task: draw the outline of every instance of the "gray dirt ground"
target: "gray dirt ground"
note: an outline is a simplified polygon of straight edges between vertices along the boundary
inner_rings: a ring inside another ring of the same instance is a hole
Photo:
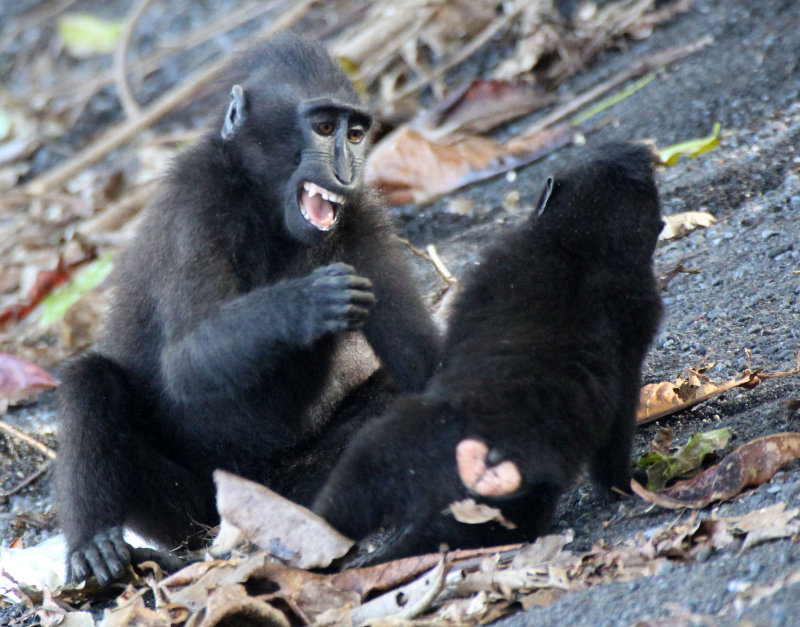
[[[644,41],[603,56],[582,73],[559,88],[565,93],[577,92],[628,67],[634,60],[671,45],[688,44],[709,33],[715,41],[703,51],[669,67],[645,88],[600,115],[596,122],[611,122],[586,137],[589,145],[610,139],[654,139],[660,147],[709,133],[714,121],[722,124],[722,145],[711,152],[658,173],[665,214],[702,208],[716,215],[717,224],[658,247],[655,267],[663,273],[680,264],[701,272],[676,276],[665,290],[666,315],[646,365],[646,382],[672,379],[711,351],[714,378],[722,382],[750,365],[745,349],[750,349],[752,364],[776,371],[793,369],[800,346],[800,273],[800,212],[800,3],[796,0],[698,0],[693,8]],[[737,545],[710,553],[697,563],[675,562],[655,576],[568,594],[549,607],[520,613],[502,623],[509,625],[634,625],[639,621],[674,618],[669,624],[749,625],[800,625],[800,585],[792,583],[751,605],[746,592],[800,572],[800,543],[782,539],[740,553]],[[543,178],[581,148],[570,146],[545,161],[519,170],[513,183],[503,177],[424,207],[401,207],[396,214],[404,232],[416,244],[435,243],[446,264],[457,273],[471,262],[485,238],[518,218],[503,202],[510,192],[519,191],[521,210],[534,204]],[[725,453],[757,436],[800,429],[799,417],[788,423],[784,401],[800,398],[800,377],[767,381],[750,391],[735,390],[694,409],[638,429],[636,451],[642,453],[660,425],[673,426],[676,443],[683,444],[691,433],[728,426],[735,435]],[[611,544],[675,520],[677,513],[651,508],[637,499],[606,508],[599,504],[585,483],[570,491],[561,507],[556,530],[575,529],[574,551],[585,551],[599,538]],[[739,514],[779,502],[796,507],[800,501],[800,465],[796,462],[765,485],[717,508],[720,516]],[[33,511],[47,505],[34,490],[18,498],[32,499]],[[418,271],[430,287],[437,283],[429,268],[421,264]],[[467,212],[453,199],[468,200],[472,208]],[[21,507],[19,499],[4,507]]]

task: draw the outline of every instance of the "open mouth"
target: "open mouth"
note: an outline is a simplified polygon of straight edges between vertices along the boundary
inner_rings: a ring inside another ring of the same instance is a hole
[[[302,215],[312,225],[321,230],[327,230],[331,228],[336,219],[338,208],[343,204],[345,199],[341,196],[310,182],[304,182],[300,193],[299,204]]]

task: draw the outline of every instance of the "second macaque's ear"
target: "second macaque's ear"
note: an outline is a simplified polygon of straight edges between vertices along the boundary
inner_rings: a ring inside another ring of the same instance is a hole
[[[537,205],[536,214],[540,216],[544,211],[546,207],[548,201],[553,191],[554,181],[553,177],[548,177],[544,188],[542,192],[539,200]]]
[[[221,133],[222,139],[227,140],[232,139],[246,119],[246,103],[245,94],[243,89],[239,84],[232,86],[231,93],[231,101],[227,110]]]

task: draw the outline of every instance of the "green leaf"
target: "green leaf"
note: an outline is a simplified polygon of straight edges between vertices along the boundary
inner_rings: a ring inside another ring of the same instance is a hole
[[[68,51],[71,55],[80,58],[110,53],[114,50],[122,33],[124,25],[124,20],[106,20],[90,14],[71,13],[63,16],[58,22],[58,32]]]
[[[716,121],[711,135],[700,138],[678,143],[658,151],[661,161],[665,165],[676,165],[681,155],[692,158],[709,151],[720,144],[720,140],[719,135],[721,127],[720,123]]]
[[[639,467],[646,469],[648,480],[648,489],[652,491],[664,488],[669,480],[686,474],[701,467],[704,458],[709,454],[726,446],[730,438],[730,429],[718,429],[702,433],[693,434],[685,445],[672,455],[666,455],[656,452],[650,452],[642,456],[638,463]]]
[[[88,291],[100,284],[109,274],[113,266],[112,255],[108,253],[101,256],[80,270],[66,283],[44,298],[40,306],[40,325],[47,326],[62,319],[67,310],[74,304]]]

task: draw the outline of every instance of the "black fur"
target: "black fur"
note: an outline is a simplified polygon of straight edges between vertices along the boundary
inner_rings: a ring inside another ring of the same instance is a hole
[[[399,390],[421,390],[438,356],[438,336],[413,282],[387,216],[362,182],[366,140],[348,143],[354,125],[368,126],[369,118],[346,76],[320,45],[283,34],[236,63],[230,81],[241,81],[223,122],[196,145],[176,159],[129,249],[117,264],[115,301],[99,348],[68,366],[60,390],[62,428],[56,480],[58,516],[68,541],[68,565],[76,580],[95,573],[102,582],[121,575],[130,557],[117,532],[124,525],[171,548],[187,543],[200,529],[217,521],[211,472],[220,467],[279,488],[289,496],[307,502],[353,429],[348,422],[354,402],[379,404],[387,389],[374,376],[364,383],[374,367],[374,356],[359,350],[364,337]],[[298,212],[298,195],[305,179],[347,198],[329,231],[313,227]],[[336,133],[309,139],[319,116],[330,116]],[[326,108],[306,115],[301,107],[310,100],[323,98]],[[326,438],[329,422],[336,433]]]
[[[660,320],[661,305],[652,268],[652,256],[662,224],[650,150],[639,145],[611,144],[586,161],[548,181],[538,209],[529,220],[488,247],[479,265],[465,275],[453,309],[443,351],[443,362],[424,393],[401,397],[385,417],[364,429],[345,453],[313,508],[346,535],[359,539],[384,524],[396,528],[393,540],[371,557],[371,561],[436,549],[441,541],[454,548],[532,539],[549,528],[558,499],[587,464],[598,486],[629,491],[630,454],[642,361]],[[443,513],[450,503],[474,496],[459,477],[455,456],[456,446],[467,438],[489,445],[488,466],[510,459],[522,476],[519,489],[505,496],[476,498],[497,508],[519,528],[511,532],[495,523],[468,526]]]

